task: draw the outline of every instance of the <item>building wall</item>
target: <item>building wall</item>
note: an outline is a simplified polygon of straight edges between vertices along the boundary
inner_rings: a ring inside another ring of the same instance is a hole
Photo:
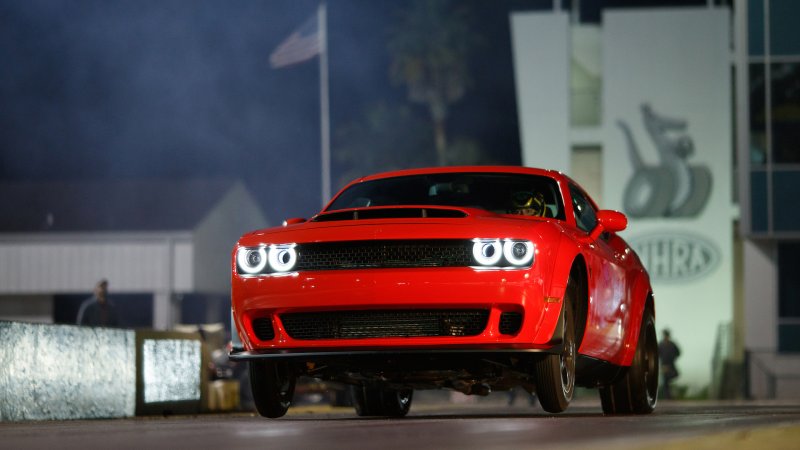
[[[658,247],[646,264],[668,266],[666,271],[651,266],[659,328],[671,328],[684,351],[678,363],[682,374],[679,382],[690,387],[691,394],[699,393],[711,381],[711,357],[721,328],[732,320],[732,255],[734,211],[730,191],[732,167],[729,24],[728,10],[714,8],[640,9],[631,10],[605,9],[602,29],[570,25],[561,14],[512,14],[512,30],[524,164],[560,169],[581,181],[603,207],[627,212],[631,225],[622,235],[644,255],[643,249]],[[628,187],[654,173],[674,185],[638,183],[644,195],[649,187],[661,197],[672,194],[667,213],[628,212]],[[675,171],[663,143],[672,143],[680,130],[684,141],[694,145],[686,154],[676,151],[681,164]],[[651,112],[675,134],[650,136],[646,112]],[[705,252],[701,262],[690,269],[680,264],[689,246],[695,256]],[[644,167],[637,167],[630,157],[632,141],[636,142]],[[689,165],[690,179],[674,179]],[[619,122],[626,124],[632,138],[626,141]],[[572,106],[572,110],[560,108],[564,102]],[[572,61],[560,64],[564,55]],[[568,87],[561,84],[566,79],[572,80]],[[543,142],[552,144],[541,151]]]
[[[800,397],[800,360],[798,338],[800,334],[800,300],[796,288],[799,284],[795,268],[800,266],[796,248],[800,235],[800,210],[796,207],[800,186],[800,97],[796,86],[800,85],[800,36],[796,26],[800,11],[800,2],[793,0],[736,0],[735,5],[737,12],[737,69],[738,79],[742,80],[737,91],[738,141],[739,195],[742,213],[742,233],[744,237],[744,343],[747,363],[748,389],[747,395],[755,398]]]
[[[522,149],[522,161],[525,166],[538,167],[569,172],[569,117],[570,31],[567,13],[513,13],[511,17],[511,22],[518,110]]]
[[[268,222],[250,193],[241,183],[236,183],[220,202],[198,226],[194,231],[193,276],[196,292],[228,295],[230,291],[230,270],[231,253],[236,242],[244,233],[268,226]]]
[[[14,295],[0,295],[0,319],[10,321],[16,321],[34,323],[52,323],[54,307],[52,295],[37,295],[18,294]]]
[[[191,289],[190,265],[174,264],[179,260],[186,260],[191,246],[189,235],[137,234],[110,233],[106,234],[59,234],[53,235],[35,234],[4,237],[0,243],[0,294],[80,293],[90,291],[99,279],[106,277],[116,292],[140,292],[164,290],[176,287],[172,279],[181,280],[180,289]],[[178,255],[179,259],[170,254],[171,250]]]

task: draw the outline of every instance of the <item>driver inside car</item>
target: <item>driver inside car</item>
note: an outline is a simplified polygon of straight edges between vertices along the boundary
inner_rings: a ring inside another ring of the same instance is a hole
[[[513,194],[511,199],[514,208],[508,211],[511,214],[539,217],[545,217],[547,207],[544,200],[544,196],[539,192],[520,191]]]

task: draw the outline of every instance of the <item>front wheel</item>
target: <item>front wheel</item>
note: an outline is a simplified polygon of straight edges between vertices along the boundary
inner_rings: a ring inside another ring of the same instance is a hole
[[[600,395],[603,410],[605,414],[647,414],[652,412],[656,406],[659,377],[659,362],[657,338],[653,313],[648,308],[644,315],[634,358],[625,376],[613,384],[600,388]]]
[[[413,389],[393,389],[362,386],[352,386],[351,390],[353,402],[357,414],[362,417],[373,416],[403,417],[409,412],[413,397]]]
[[[264,417],[277,418],[285,415],[291,403],[294,393],[296,381],[296,376],[292,373],[288,364],[284,363],[257,361],[251,361],[249,365],[251,385],[254,403],[259,414]]]
[[[563,334],[562,349],[560,353],[547,355],[535,362],[534,369],[536,392],[540,403],[545,411],[553,413],[561,413],[567,408],[573,397],[575,388],[577,345],[573,304],[578,295],[578,285],[571,281],[568,284],[562,308],[561,317]]]

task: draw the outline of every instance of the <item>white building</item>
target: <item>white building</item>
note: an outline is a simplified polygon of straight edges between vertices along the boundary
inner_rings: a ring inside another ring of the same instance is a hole
[[[242,183],[220,180],[144,181],[115,181],[19,182],[0,182],[0,319],[48,323],[72,321],[82,298],[89,295],[98,279],[109,279],[111,300],[117,304],[124,325],[169,329],[181,320],[182,302],[202,302],[207,312],[201,314],[199,322],[228,322],[224,313],[229,301],[230,255],[235,241],[245,232],[267,226],[267,221],[257,203]]]
[[[578,11],[563,9],[557,0],[549,11],[515,13],[511,16],[523,164],[564,170],[586,186],[604,208],[624,210],[632,222],[623,234],[651,264],[657,307],[657,327],[670,329],[684,351],[678,362],[683,374],[677,381],[699,396],[708,387],[712,396],[800,397],[800,286],[796,273],[800,266],[800,216],[798,212],[800,147],[800,35],[797,31],[800,3],[793,0],[701,1],[690,7],[671,7],[666,0],[654,8],[603,9],[601,23],[581,24]]]

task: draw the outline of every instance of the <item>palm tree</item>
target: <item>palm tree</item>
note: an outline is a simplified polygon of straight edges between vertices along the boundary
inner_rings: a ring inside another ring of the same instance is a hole
[[[451,7],[449,0],[415,0],[407,10],[400,12],[399,26],[391,31],[388,46],[392,59],[390,70],[392,82],[407,85],[409,101],[426,104],[433,122],[437,160],[440,165],[448,165],[446,123],[449,105],[461,99],[471,82],[467,62],[470,47],[479,41],[468,26],[468,9]]]

